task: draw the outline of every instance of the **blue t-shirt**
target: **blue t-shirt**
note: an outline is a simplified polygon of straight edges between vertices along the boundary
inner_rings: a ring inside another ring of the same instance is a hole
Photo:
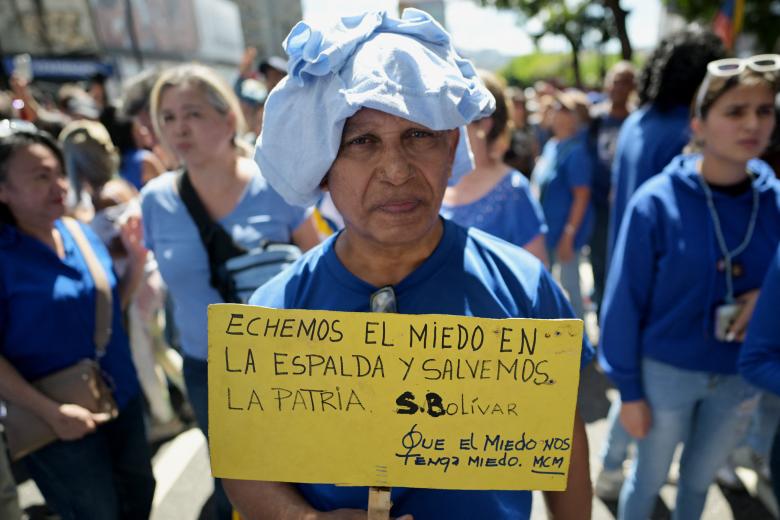
[[[154,252],[160,271],[174,302],[176,323],[179,329],[183,352],[188,356],[202,361],[207,359],[207,305],[223,301],[216,289],[211,286],[208,257],[197,228],[176,189],[177,173],[169,172],[147,183],[141,193],[145,241],[148,248]],[[249,183],[234,210],[219,221],[236,243],[247,249],[256,248],[262,240],[290,243],[292,232],[303,222],[307,210],[288,205],[267,183],[258,170]]]
[[[606,286],[601,317],[600,361],[619,389],[624,401],[642,399],[644,394],[641,378],[641,359],[645,357],[686,370],[725,374],[736,374],[740,343],[717,341],[714,336],[714,318],[716,306],[724,303],[726,292],[725,273],[718,266],[722,255],[718,246],[712,217],[709,212],[697,169],[698,155],[681,155],[674,159],[663,172],[644,183],[630,200],[616,244]],[[759,206],[754,233],[746,249],[734,258],[734,297],[760,287],[780,240],[780,183],[767,163],[753,159],[748,166],[758,177],[752,182],[759,192]],[[753,190],[734,196],[713,190],[713,199],[728,249],[733,250],[744,240],[753,207]]]
[[[612,181],[613,199],[611,207],[608,241],[608,252],[611,253],[629,200],[634,192],[649,178],[661,172],[672,159],[680,153],[689,140],[689,108],[681,106],[665,112],[660,111],[648,104],[633,112],[625,121],[620,130],[612,170]]]
[[[778,311],[780,307],[780,246],[769,268],[765,279],[761,287],[761,291],[749,325],[748,332],[740,354],[739,365],[740,371],[746,380],[764,389],[780,395],[780,323],[778,323]]]
[[[587,139],[592,158],[595,162],[592,183],[592,191],[591,196],[594,206],[605,207],[609,206],[609,199],[611,188],[612,166],[614,161],[620,129],[625,119],[612,117],[607,113],[594,119],[588,131]]]
[[[555,249],[563,233],[573,201],[572,189],[578,187],[591,187],[593,172],[593,162],[588,153],[585,132],[580,132],[575,135],[562,141],[553,138],[546,143],[533,173],[533,180],[540,188],[540,201],[548,227],[546,238],[547,247],[551,250]],[[593,224],[593,206],[589,203],[583,219],[575,235],[574,246],[579,248],[585,245],[589,240]]]
[[[532,318],[573,318],[573,312],[566,298],[541,263],[528,252],[475,229],[467,230],[445,219],[443,237],[434,252],[414,271],[394,287],[399,313],[428,314],[433,313],[491,318],[527,317]],[[345,268],[337,256],[334,246],[338,235],[334,235],[318,247],[310,251],[289,269],[262,286],[250,300],[250,304],[275,308],[314,309],[359,312],[368,312],[370,297],[378,288],[358,278]],[[527,519],[530,515],[531,493],[522,491],[475,491],[398,488],[392,489],[393,516],[410,513],[417,519]],[[297,488],[314,508],[325,511],[344,507],[367,509],[367,488],[300,483]],[[593,351],[585,338],[583,342],[582,361],[583,365],[593,357]]]
[[[62,238],[65,255],[62,260],[47,245],[9,225],[0,227],[0,353],[29,382],[75,364],[83,359],[93,359],[97,356],[94,338],[96,314],[96,295],[94,282],[82,253],[64,224],[59,220],[54,223]],[[129,347],[128,337],[123,325],[119,293],[111,259],[104,245],[87,226],[81,226],[94,252],[106,272],[113,294],[112,333],[100,363],[114,387],[114,397],[120,409],[140,391]]]
[[[538,235],[546,233],[547,229],[541,207],[531,193],[528,181],[518,170],[511,170],[483,197],[470,203],[456,206],[442,205],[440,214],[464,227],[475,227],[521,247],[528,243]]]

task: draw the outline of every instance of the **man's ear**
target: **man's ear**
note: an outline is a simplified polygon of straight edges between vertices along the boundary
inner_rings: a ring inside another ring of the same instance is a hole
[[[450,163],[454,164],[455,157],[457,149],[460,139],[460,134],[461,130],[460,127],[450,130],[449,155]]]

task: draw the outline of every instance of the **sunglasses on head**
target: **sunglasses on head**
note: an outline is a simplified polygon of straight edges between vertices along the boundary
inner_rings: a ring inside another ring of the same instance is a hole
[[[747,68],[759,73],[776,72],[780,69],[780,54],[761,54],[746,58],[730,58],[722,59],[710,62],[707,66],[708,73],[714,76],[721,77],[727,77],[739,75]]]

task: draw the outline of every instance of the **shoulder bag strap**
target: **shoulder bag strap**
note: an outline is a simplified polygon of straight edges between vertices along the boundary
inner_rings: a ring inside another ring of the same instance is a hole
[[[92,277],[96,290],[96,317],[94,337],[98,358],[104,354],[112,332],[112,292],[105,269],[100,263],[78,222],[70,217],[63,217],[62,220],[82,254]]]
[[[229,259],[247,253],[245,249],[235,244],[232,238],[222,226],[217,223],[211,218],[193,186],[185,169],[179,175],[177,179],[177,189],[182,200],[198,230],[201,240],[208,255],[210,272],[210,284],[219,291],[225,301],[229,301],[230,297],[220,280],[218,269]]]

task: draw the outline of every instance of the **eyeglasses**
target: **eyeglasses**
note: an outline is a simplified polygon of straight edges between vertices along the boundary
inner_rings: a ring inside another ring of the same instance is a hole
[[[32,134],[36,135],[41,133],[36,125],[26,120],[14,119],[5,119],[0,121],[0,139],[21,133],[26,134]]]
[[[708,73],[714,76],[721,77],[727,77],[739,75],[744,71],[746,67],[758,73],[775,72],[780,70],[780,54],[761,54],[746,58],[730,58],[722,59],[710,62],[707,66]]]

